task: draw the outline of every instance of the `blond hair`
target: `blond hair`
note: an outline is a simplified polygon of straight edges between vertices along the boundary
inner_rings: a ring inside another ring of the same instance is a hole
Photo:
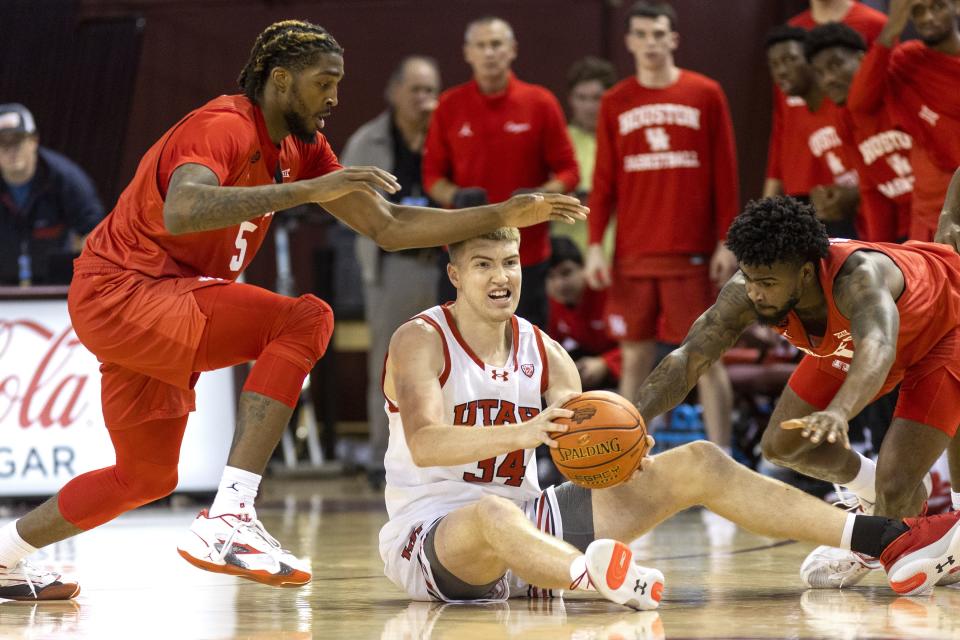
[[[469,238],[449,245],[448,247],[449,259],[451,263],[456,262],[460,254],[467,243],[477,240],[504,241],[516,241],[519,245],[520,239],[520,232],[518,228],[514,227],[500,227],[492,231]]]

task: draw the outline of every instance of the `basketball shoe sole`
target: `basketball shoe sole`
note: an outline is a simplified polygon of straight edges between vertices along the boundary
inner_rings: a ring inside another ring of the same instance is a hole
[[[659,606],[664,588],[664,575],[658,570],[633,564],[633,554],[628,546],[615,540],[599,539],[591,543],[586,550],[586,568],[591,582],[598,592],[610,601],[638,610],[653,610]]]
[[[900,595],[909,596],[929,593],[935,585],[948,576],[953,576],[960,572],[960,511],[923,518],[910,518],[903,520],[911,529],[891,543],[883,552],[880,559],[886,571],[891,588]]]

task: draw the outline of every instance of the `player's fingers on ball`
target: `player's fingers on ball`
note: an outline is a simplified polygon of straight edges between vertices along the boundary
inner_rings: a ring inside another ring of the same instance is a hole
[[[656,442],[653,436],[649,435],[648,434],[645,438],[648,449],[652,449],[655,446]]]
[[[546,426],[546,431],[548,432],[561,433],[566,433],[569,429],[569,425],[561,423],[555,422],[549,422]]]

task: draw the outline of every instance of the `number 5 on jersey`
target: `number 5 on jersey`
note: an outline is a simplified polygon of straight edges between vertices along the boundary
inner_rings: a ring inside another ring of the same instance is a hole
[[[248,221],[241,223],[236,239],[235,244],[238,253],[232,256],[229,266],[231,271],[240,271],[243,266],[248,243],[243,234],[257,230],[257,225]]]

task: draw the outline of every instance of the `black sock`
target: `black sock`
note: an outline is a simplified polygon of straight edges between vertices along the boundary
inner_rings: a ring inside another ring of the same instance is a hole
[[[857,515],[855,519],[851,539],[851,550],[876,558],[898,537],[910,529],[902,521],[876,516]]]

